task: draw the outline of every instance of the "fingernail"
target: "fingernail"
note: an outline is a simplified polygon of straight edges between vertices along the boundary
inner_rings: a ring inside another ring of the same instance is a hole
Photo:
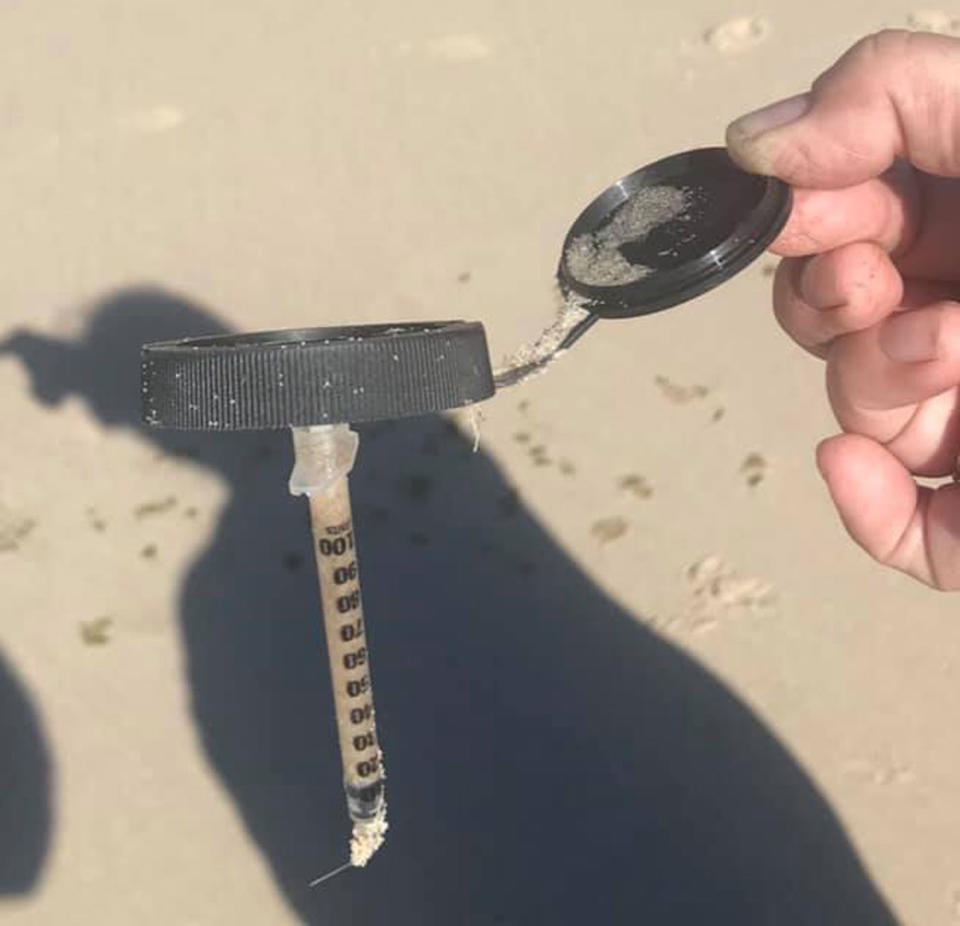
[[[809,110],[812,100],[812,95],[808,92],[785,99],[743,116],[732,123],[728,129],[728,136],[745,141],[749,141],[775,129],[781,128],[799,119]]]
[[[889,359],[901,363],[916,363],[937,359],[939,355],[940,331],[939,316],[921,310],[916,312],[906,311],[889,319],[880,327],[879,338],[880,346]]]

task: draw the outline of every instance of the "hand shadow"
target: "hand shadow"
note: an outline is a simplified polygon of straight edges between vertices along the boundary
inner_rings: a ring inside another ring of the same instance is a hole
[[[220,473],[233,493],[209,546],[193,563],[180,595],[180,616],[193,711],[209,762],[229,792],[291,906],[302,922],[407,926],[617,922],[664,924],[889,924],[895,922],[826,802],[771,731],[706,670],[643,626],[596,587],[515,498],[489,456],[478,454],[440,417],[365,428],[353,488],[381,738],[386,758],[392,827],[385,847],[364,872],[348,872],[310,892],[306,883],[345,859],[347,831],[305,505],[285,493],[291,462],[285,434],[205,435],[142,431],[144,438]],[[159,291],[117,293],[97,307],[84,338],[66,343],[21,332],[5,344],[30,368],[37,398],[49,403],[68,393],[82,394],[102,423],[139,428],[138,348],[142,342],[226,330],[205,310]]]
[[[49,847],[51,826],[51,788],[52,768],[38,715],[28,695],[11,667],[0,652],[0,896],[29,894],[35,887],[43,869]]]

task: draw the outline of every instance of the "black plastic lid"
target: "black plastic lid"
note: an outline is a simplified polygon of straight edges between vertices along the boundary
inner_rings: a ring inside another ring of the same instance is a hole
[[[791,187],[777,179],[746,173],[735,165],[724,148],[705,148],[675,155],[635,171],[606,190],[587,207],[572,226],[566,238],[558,272],[561,287],[586,299],[585,308],[602,317],[629,317],[653,313],[683,303],[715,287],[744,269],[766,250],[786,224],[792,205]],[[618,251],[628,264],[643,268],[641,278],[615,285],[592,285],[576,278],[570,266],[571,245],[598,240],[582,237],[602,234],[621,208],[643,191],[653,191],[664,187],[684,203],[681,211],[632,240],[620,241]]]
[[[229,336],[218,336],[150,344],[142,348],[142,412],[144,423],[155,427],[226,431],[373,421],[426,414],[469,405],[494,395],[490,358],[482,324],[456,321],[284,330]]]

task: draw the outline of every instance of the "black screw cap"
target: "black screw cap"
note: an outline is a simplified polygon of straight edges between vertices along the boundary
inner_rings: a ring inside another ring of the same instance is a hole
[[[148,344],[142,348],[142,417],[146,425],[163,428],[223,431],[296,427],[390,419],[432,413],[473,404],[494,395],[494,384],[484,329],[480,323],[445,321],[270,331],[232,336],[218,336]]]

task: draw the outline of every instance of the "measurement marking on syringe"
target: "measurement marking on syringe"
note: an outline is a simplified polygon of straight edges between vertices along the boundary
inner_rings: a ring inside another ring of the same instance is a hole
[[[325,525],[317,545],[322,571],[333,585],[331,625],[328,645],[331,649],[331,663],[339,668],[334,681],[336,701],[344,701],[346,710],[337,712],[342,718],[345,713],[351,729],[341,731],[341,748],[349,753],[345,765],[348,781],[353,778],[356,786],[370,787],[369,780],[381,774],[381,763],[376,734],[368,651],[365,638],[359,578],[352,519],[337,524]],[[351,702],[363,702],[351,707]]]

